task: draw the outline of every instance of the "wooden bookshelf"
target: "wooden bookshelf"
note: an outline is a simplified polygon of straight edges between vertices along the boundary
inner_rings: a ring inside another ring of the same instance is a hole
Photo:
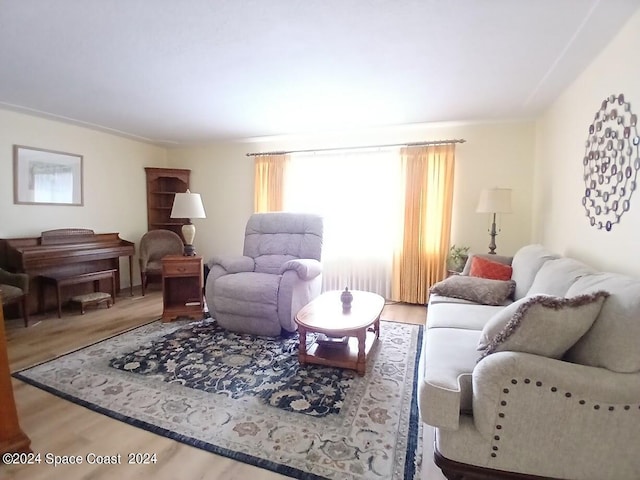
[[[170,218],[175,193],[184,192],[189,189],[190,177],[190,170],[184,169],[145,167],[146,174],[147,198],[148,230],[163,229],[174,231],[182,238],[181,228],[186,223],[188,219],[174,219]]]

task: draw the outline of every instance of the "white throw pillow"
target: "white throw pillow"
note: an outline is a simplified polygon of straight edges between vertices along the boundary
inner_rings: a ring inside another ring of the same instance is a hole
[[[559,359],[591,328],[609,294],[603,291],[599,291],[592,294],[582,295],[570,298],[565,298],[546,295],[538,295],[521,299],[506,307],[491,318],[484,327],[478,345],[478,350],[484,351],[481,358],[498,351],[519,351]]]

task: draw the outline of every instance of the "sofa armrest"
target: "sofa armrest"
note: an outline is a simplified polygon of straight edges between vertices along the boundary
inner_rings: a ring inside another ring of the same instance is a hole
[[[254,271],[255,263],[253,258],[246,256],[213,256],[207,263],[208,266],[212,271],[216,265],[222,268],[226,274],[245,272],[250,272]]]
[[[485,445],[483,453],[495,469],[510,470],[516,465],[519,472],[534,472],[540,476],[558,478],[620,479],[640,479],[640,464],[638,432],[640,428],[640,373],[617,373],[601,368],[586,366],[518,352],[500,352],[488,356],[478,363],[473,373],[473,422]]]
[[[637,443],[636,432],[640,430],[640,417],[636,414],[640,406],[640,373],[617,373],[605,369],[576,364],[520,352],[499,352],[486,357],[479,362],[473,372],[473,415],[476,428],[487,438],[491,438],[512,422],[520,432],[526,431],[531,438],[560,438],[570,433],[573,438],[611,437],[616,439],[614,444],[624,443],[625,435],[630,435],[626,440]],[[607,435],[602,429],[610,429]]]
[[[316,277],[322,273],[322,266],[320,262],[314,259],[295,259],[287,261],[283,264],[280,270],[280,274],[284,274],[287,270],[291,270],[295,271],[301,280],[310,280]]]

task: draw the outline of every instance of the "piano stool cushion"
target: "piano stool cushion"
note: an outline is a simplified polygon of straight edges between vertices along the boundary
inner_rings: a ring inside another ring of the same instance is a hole
[[[14,300],[23,296],[25,291],[17,287],[10,285],[4,284],[0,284],[0,293],[2,297],[4,303],[8,303]]]
[[[85,312],[85,307],[89,305],[97,305],[101,303],[107,303],[107,307],[109,308],[113,305],[113,300],[111,294],[104,292],[94,292],[75,296],[70,299],[73,302],[79,303],[81,307],[81,313],[84,314]]]

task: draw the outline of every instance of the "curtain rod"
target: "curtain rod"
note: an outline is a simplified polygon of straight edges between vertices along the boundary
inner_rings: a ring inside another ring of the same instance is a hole
[[[372,148],[403,147],[413,147],[433,145],[442,145],[460,143],[465,143],[466,139],[450,139],[446,140],[428,141],[410,143],[391,144],[379,145],[373,145],[350,147],[323,148],[319,149],[294,150],[286,151],[259,152],[251,153],[247,153],[246,156],[257,156],[278,155],[282,155],[294,153],[309,153],[329,151],[354,150]]]

